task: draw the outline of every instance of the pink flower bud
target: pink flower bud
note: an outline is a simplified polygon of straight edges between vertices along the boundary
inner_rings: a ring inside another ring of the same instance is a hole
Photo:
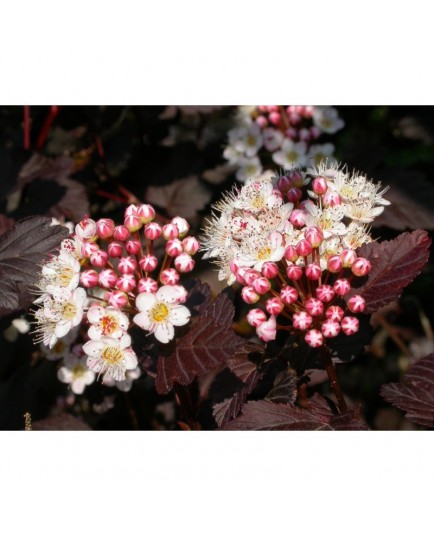
[[[341,252],[340,257],[342,261],[342,264],[344,268],[350,268],[356,259],[357,255],[355,251],[351,249],[345,249]]]
[[[96,222],[89,218],[85,218],[76,225],[75,229],[75,233],[80,239],[84,241],[89,240],[96,238]]]
[[[313,320],[312,316],[306,312],[303,311],[298,313],[294,313],[293,318],[293,324],[294,328],[302,330],[308,329],[312,324]]]
[[[132,204],[131,204],[125,209],[124,213],[124,217],[130,216],[132,215],[137,216],[138,211],[138,207],[136,205]]]
[[[138,289],[139,293],[145,293],[143,292],[152,293],[156,293],[158,289],[158,282],[153,279],[149,277],[145,277],[147,278],[143,278],[139,279],[138,284]]]
[[[339,333],[341,329],[339,322],[329,319],[324,322],[321,327],[321,330],[325,338],[331,338],[336,337]]]
[[[134,273],[137,268],[137,261],[133,258],[129,256],[128,256],[120,258],[118,264],[118,271],[122,274],[130,274]]]
[[[167,224],[163,226],[162,230],[162,234],[164,239],[167,240],[178,238],[179,234],[179,232],[178,227],[174,224]]]
[[[102,218],[97,221],[96,226],[96,232],[99,238],[104,239],[106,239],[112,237],[115,226],[114,220],[106,218]]]
[[[183,252],[183,247],[181,241],[178,239],[170,239],[166,244],[166,248],[165,248],[168,255],[172,257],[175,257],[179,255]]]
[[[299,228],[303,227],[306,223],[306,221],[307,215],[305,211],[298,209],[296,209],[292,211],[290,218],[290,223],[292,223],[295,227]]]
[[[257,302],[260,298],[260,297],[254,290],[251,286],[244,286],[241,291],[241,296],[243,300],[244,301],[249,304],[253,304]]]
[[[302,188],[303,186],[303,175],[300,171],[296,170],[293,170],[289,175],[293,187]]]
[[[320,316],[324,311],[324,306],[322,302],[318,299],[316,298],[309,298],[305,303],[305,307],[307,312],[312,316]]]
[[[125,217],[124,222],[125,227],[132,233],[137,231],[142,228],[142,223],[139,217],[135,215],[129,215]]]
[[[351,267],[351,270],[353,274],[360,277],[366,275],[370,272],[372,267],[371,263],[367,259],[360,257],[355,260]]]
[[[268,112],[279,112],[279,105],[268,105],[267,108]]]
[[[244,278],[245,275],[248,270],[246,267],[238,267],[236,274],[234,274],[236,278],[236,281],[242,285],[246,284],[247,283]]]
[[[189,254],[190,255],[194,255],[198,251],[200,247],[199,243],[195,237],[189,236],[185,237],[182,241],[182,245],[185,253]]]
[[[268,117],[270,123],[276,126],[278,126],[279,125],[281,121],[281,117],[280,113],[276,112],[271,112]]]
[[[130,232],[124,225],[120,225],[116,227],[115,228],[113,232],[113,238],[116,240],[120,242],[125,242],[130,236]]]
[[[340,322],[344,316],[344,312],[342,308],[338,306],[330,306],[326,311],[326,318],[333,321],[338,322]]]
[[[305,236],[306,240],[310,243],[313,248],[317,248],[322,244],[323,240],[323,232],[317,227],[310,227],[305,230]]]
[[[298,137],[298,133],[297,129],[291,127],[287,129],[286,128],[285,134],[289,139],[294,140]]]
[[[322,196],[323,204],[327,207],[331,207],[336,206],[341,204],[342,202],[340,195],[335,191],[330,189],[328,189],[326,193]]]
[[[316,348],[322,346],[323,342],[323,336],[322,334],[319,330],[313,329],[307,332],[305,336],[305,340],[308,345],[314,348]]]
[[[150,254],[146,254],[143,258],[139,260],[139,265],[141,269],[145,272],[150,272],[156,269],[158,265],[158,260],[156,256]]]
[[[310,132],[308,129],[304,128],[303,128],[299,130],[299,136],[300,140],[305,141],[309,141],[310,139]]]
[[[298,254],[303,257],[306,257],[312,253],[312,246],[308,240],[304,239],[298,243],[296,247],[297,251]]]
[[[280,299],[276,297],[275,297],[268,299],[265,305],[267,312],[271,315],[277,316],[283,309],[284,305]]]
[[[90,257],[92,253],[97,252],[99,249],[99,245],[93,242],[86,242],[82,244],[81,252],[84,257]]]
[[[293,264],[292,264],[287,267],[286,272],[288,278],[293,281],[299,280],[302,276],[303,274],[303,270],[300,266]]]
[[[337,273],[341,271],[343,267],[343,264],[341,259],[340,256],[336,255],[328,258],[327,263],[327,269],[332,273]]]
[[[162,234],[162,230],[161,226],[157,223],[153,222],[146,224],[144,231],[145,237],[151,240],[155,240],[159,238]]]
[[[352,335],[356,333],[359,329],[359,320],[355,317],[347,316],[342,319],[341,324],[342,331],[343,331],[345,335]]]
[[[125,245],[126,251],[131,255],[138,255],[141,250],[141,244],[140,240],[135,239],[133,240],[128,240]]]
[[[350,283],[348,279],[340,279],[336,280],[333,286],[333,288],[336,294],[340,296],[344,296],[345,295],[349,292],[351,287]]]
[[[312,188],[315,194],[320,195],[320,196],[326,193],[326,192],[328,188],[327,181],[322,177],[318,177],[313,180],[312,184]]]
[[[285,259],[286,259],[291,262],[295,262],[299,257],[295,246],[289,245],[285,250],[284,255]]]
[[[287,200],[292,203],[296,203],[301,200],[303,194],[301,189],[292,187],[294,188],[289,189],[287,193]]]
[[[318,287],[315,291],[317,298],[323,302],[326,303],[332,300],[335,295],[335,293],[333,289],[330,285],[322,285]]]
[[[261,273],[260,272],[253,269],[247,269],[243,274],[243,279],[247,285],[252,285],[254,281],[260,277],[261,277]]]
[[[177,270],[182,273],[186,273],[192,271],[195,265],[195,261],[193,260],[191,256],[186,253],[181,253],[181,254],[174,258],[174,265]]]
[[[102,270],[99,274],[99,285],[105,288],[113,288],[116,284],[118,277],[115,271],[111,269],[104,269],[106,270]]]
[[[263,276],[269,279],[272,279],[276,277],[279,271],[278,267],[275,262],[268,261],[264,263],[262,267],[261,272]]]
[[[312,126],[310,129],[311,136],[312,140],[317,139],[321,134],[321,132],[319,128],[315,126]]]
[[[116,287],[120,290],[126,293],[132,291],[136,286],[136,280],[133,274],[129,273],[126,273],[119,277],[116,283]]]
[[[348,300],[347,305],[349,310],[354,313],[360,313],[364,311],[366,303],[363,297],[359,295],[354,295]]]
[[[290,286],[283,286],[280,292],[280,295],[281,301],[285,304],[289,305],[296,302],[298,299],[298,293],[295,288],[294,288]]]
[[[247,321],[251,326],[256,327],[260,326],[262,324],[267,320],[267,316],[265,314],[261,309],[255,308],[256,309],[251,309],[247,314]]]
[[[261,324],[256,328],[256,332],[258,337],[265,342],[272,341],[270,340],[275,340],[276,336],[276,321],[274,316],[271,316],[269,320]]]
[[[189,224],[188,224],[187,220],[181,217],[177,216],[171,220],[171,223],[175,225],[178,229],[179,233],[179,238],[181,238],[185,237],[190,228]]]
[[[322,272],[322,270],[319,264],[315,263],[311,263],[305,268],[306,277],[311,280],[319,280],[321,276]]]
[[[105,267],[108,261],[108,253],[102,250],[99,250],[92,253],[91,253],[90,257],[90,261],[93,266],[100,267]]]
[[[277,182],[277,186],[281,192],[285,193],[286,192],[292,187],[292,184],[290,180],[287,176],[284,175],[279,178]]]
[[[168,268],[168,269],[163,270],[160,275],[160,282],[164,285],[173,285],[177,284],[180,278],[179,274],[176,270],[172,268]]]
[[[184,303],[187,301],[188,293],[186,289],[181,285],[173,285],[171,288],[177,292],[178,296],[176,299],[175,303],[180,304],[180,303]]]
[[[155,211],[153,207],[149,204],[143,204],[138,207],[136,216],[137,215],[140,219],[143,224],[144,224],[148,223],[154,220],[155,216]]]
[[[109,256],[113,258],[117,258],[121,256],[123,252],[123,248],[121,243],[113,241],[115,242],[113,242],[109,243],[107,249]]]
[[[263,116],[259,116],[257,117],[256,117],[255,121],[261,129],[265,128],[266,127],[268,123],[267,119]]]
[[[127,305],[129,301],[127,296],[124,292],[120,291],[112,291],[109,295],[108,300],[110,305],[118,309],[119,309]]]
[[[259,277],[253,281],[252,286],[254,290],[257,294],[262,295],[266,293],[270,290],[271,286],[270,282],[267,278],[263,277]]]
[[[98,274],[94,269],[89,269],[84,271],[80,274],[80,282],[83,287],[90,288],[94,287],[98,285]]]

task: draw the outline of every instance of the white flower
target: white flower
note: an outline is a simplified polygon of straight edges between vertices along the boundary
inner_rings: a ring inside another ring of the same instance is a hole
[[[284,134],[279,130],[272,128],[267,128],[263,130],[263,138],[265,147],[268,151],[273,152],[280,148],[284,139]]]
[[[107,386],[112,387],[114,386],[124,393],[130,391],[134,380],[140,377],[141,373],[140,367],[136,367],[135,369],[131,370],[126,370],[125,376],[126,375],[125,379],[121,381],[117,381],[112,378],[107,372],[103,378],[103,383]]]
[[[93,340],[98,340],[104,337],[120,338],[128,328],[129,324],[129,319],[124,313],[113,307],[103,307],[94,305],[87,311],[87,317],[91,325],[88,331],[88,336]]]
[[[179,295],[169,286],[162,286],[156,294],[146,293],[140,293],[136,299],[136,306],[140,312],[134,316],[133,320],[137,325],[143,329],[153,333],[157,340],[163,343],[167,343],[174,338],[174,326],[181,326],[187,324],[190,318],[190,312],[188,308],[178,303]]]
[[[79,327],[80,326],[76,326],[66,335],[57,341],[55,345],[48,351],[45,345],[41,344],[41,349],[48,360],[53,361],[58,360],[64,358],[73,354],[71,346],[76,340],[78,335]]]
[[[90,340],[83,346],[83,350],[88,356],[87,361],[87,365],[90,369],[99,374],[107,374],[117,381],[123,381],[126,377],[126,371],[135,369],[138,365],[137,359],[136,355],[131,347],[131,339],[129,335],[125,334],[119,339],[104,337],[98,340]]]
[[[238,198],[234,203],[234,208],[241,209],[254,213],[261,211],[268,208],[276,208],[282,205],[282,198],[274,194],[271,179],[259,177],[258,179],[250,179],[242,188]]]
[[[332,134],[343,128],[345,124],[343,120],[340,118],[336,109],[330,106],[316,106],[313,110],[313,116],[312,116],[314,124],[317,127],[323,132],[330,134]]]
[[[309,150],[307,155],[310,164],[318,165],[323,161],[327,161],[328,165],[335,161],[335,160],[332,156],[334,152],[335,148],[332,143],[327,143],[323,144],[312,145]]]
[[[240,182],[246,182],[248,179],[258,177],[261,173],[263,168],[261,163],[258,157],[254,157],[252,158],[243,158],[238,161],[238,164],[240,167],[236,173],[236,179]]]
[[[254,157],[263,143],[261,129],[256,123],[252,123],[244,127],[233,129],[228,133],[229,137],[229,145],[237,151],[242,153],[248,157]]]
[[[285,168],[291,168],[298,165],[304,165],[307,163],[306,146],[305,142],[298,142],[296,143],[289,139],[285,139],[282,144],[280,150],[273,153],[272,158],[275,163]]]
[[[86,386],[92,384],[95,379],[95,374],[93,371],[89,370],[83,358],[79,358],[71,355],[65,358],[64,365],[58,370],[57,375],[59,380],[64,383],[70,384],[73,393],[79,395],[83,393]]]
[[[83,242],[78,236],[73,236],[63,240],[61,243],[61,250],[68,252],[79,261],[83,258],[82,250]]]
[[[252,239],[246,243],[243,253],[236,257],[237,260],[241,266],[253,266],[253,270],[261,271],[263,264],[268,261],[277,262],[282,259],[285,251],[285,247],[282,235],[278,232],[273,232],[267,238]]]
[[[304,207],[307,213],[306,223],[306,227],[319,227],[323,232],[325,240],[335,236],[339,236],[343,235],[347,232],[347,228],[342,221],[345,215],[345,210],[342,204],[332,207],[322,209],[311,201],[305,203]]]
[[[384,211],[384,206],[374,207],[372,203],[368,200],[344,204],[345,209],[345,215],[354,221],[361,223],[370,223],[379,215]]]
[[[342,243],[345,248],[353,249],[355,250],[360,247],[364,244],[369,243],[373,241],[371,237],[368,232],[368,225],[361,225],[355,222],[351,222],[347,228],[347,232],[342,238]]]
[[[52,286],[65,288],[71,291],[78,287],[80,272],[80,263],[74,255],[67,250],[61,249],[58,256],[57,256],[42,266],[41,278],[37,285],[42,293],[49,292]]]

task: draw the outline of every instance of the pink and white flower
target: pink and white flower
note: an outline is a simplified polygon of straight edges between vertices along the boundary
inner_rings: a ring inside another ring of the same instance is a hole
[[[285,168],[285,169],[300,165],[306,165],[307,161],[306,146],[305,142],[295,142],[287,138],[283,142],[279,151],[274,152],[272,156],[273,161],[277,164]]]
[[[71,384],[69,385],[73,393],[79,395],[83,393],[86,386],[92,384],[95,379],[95,373],[87,367],[86,363],[84,358],[79,358],[73,355],[69,355],[64,360],[64,365],[58,370],[57,375],[58,379],[63,383]]]
[[[124,313],[113,307],[91,306],[87,313],[87,318],[91,325],[88,331],[89,338],[93,340],[99,340],[103,337],[120,338],[127,330],[129,326],[129,319]]]
[[[135,369],[138,365],[136,354],[131,347],[131,337],[125,333],[120,339],[116,339],[108,337],[103,337],[98,340],[91,340],[83,345],[83,350],[88,356],[86,364],[89,368],[99,374],[107,374],[117,381],[123,381],[126,377],[126,371]]]

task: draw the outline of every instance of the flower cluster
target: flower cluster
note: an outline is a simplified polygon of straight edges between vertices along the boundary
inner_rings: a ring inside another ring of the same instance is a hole
[[[236,175],[237,180],[244,183],[247,179],[258,177],[264,169],[272,167],[273,163],[285,168],[297,165],[318,165],[324,158],[331,162],[335,146],[331,143],[316,143],[323,134],[333,134],[342,128],[344,124],[336,109],[330,106],[272,106],[244,107],[240,109],[240,126],[229,131],[229,143],[224,152],[224,157],[238,168]]]
[[[162,343],[168,343],[174,336],[174,326],[182,326],[189,322],[190,313],[185,304],[188,291],[179,283],[181,275],[194,269],[193,257],[200,247],[196,238],[187,235],[190,227],[184,218],[176,217],[163,226],[155,221],[156,212],[150,204],[128,206],[125,212],[123,225],[116,225],[113,220],[106,218],[95,221],[86,217],[75,228],[75,233],[63,240],[58,252],[43,265],[37,286],[39,295],[34,303],[38,306],[34,312],[36,341],[49,348],[48,359],[64,359],[58,374],[60,381],[70,384],[74,393],[81,394],[85,386],[94,381],[95,374],[103,375],[104,384],[117,386],[120,390],[128,390],[133,380],[140,375],[137,357],[131,345],[131,338],[128,332],[132,323],[151,333]],[[72,347],[80,329],[85,323],[87,330],[85,345]],[[156,255],[156,241],[160,238],[165,241],[165,256],[161,263]]]
[[[275,340],[277,328],[300,332],[311,347],[323,346],[325,340],[336,336],[341,332],[349,336],[358,330],[359,322],[355,314],[362,312],[365,306],[363,298],[356,294],[348,298],[354,279],[368,274],[371,268],[370,262],[356,253],[361,245],[372,241],[368,226],[389,202],[382,197],[386,190],[363,175],[355,172],[351,173],[336,164],[322,163],[303,172],[301,168],[295,168],[283,175],[271,178],[265,175],[255,179],[249,179],[245,185],[228,193],[215,206],[216,211],[204,230],[203,248],[206,258],[211,258],[219,267],[219,279],[231,284],[236,281],[242,285],[241,295],[246,304],[257,305],[247,314],[247,320],[256,330],[258,337],[265,341]],[[277,325],[277,317],[287,324]]]

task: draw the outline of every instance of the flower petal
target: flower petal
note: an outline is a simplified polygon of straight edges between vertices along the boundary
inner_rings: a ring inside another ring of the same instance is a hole
[[[101,340],[95,341],[97,340],[91,340],[84,344],[82,348],[85,353],[89,356],[95,357],[99,355],[101,352],[103,348],[104,344]]]
[[[182,305],[177,305],[179,306],[172,307],[169,315],[169,319],[172,324],[176,326],[181,326],[187,324],[190,319],[191,315],[189,309]]]
[[[99,306],[94,306],[90,307],[87,313],[87,317],[90,323],[99,323],[104,315],[104,308],[103,308]]]
[[[143,312],[136,314],[133,318],[133,322],[143,329],[147,330],[151,330],[150,329],[153,323],[151,320],[149,315],[147,311],[143,311]]]
[[[174,329],[172,324],[167,322],[160,322],[156,327],[154,333],[156,339],[163,343],[167,343],[174,338]]]
[[[168,285],[160,287],[156,294],[156,297],[158,301],[162,301],[167,303],[170,304],[177,302],[179,295],[177,291],[171,286]]]
[[[155,295],[151,293],[141,293],[137,296],[136,301],[136,306],[141,312],[149,310],[152,306],[156,303],[157,299]]]

